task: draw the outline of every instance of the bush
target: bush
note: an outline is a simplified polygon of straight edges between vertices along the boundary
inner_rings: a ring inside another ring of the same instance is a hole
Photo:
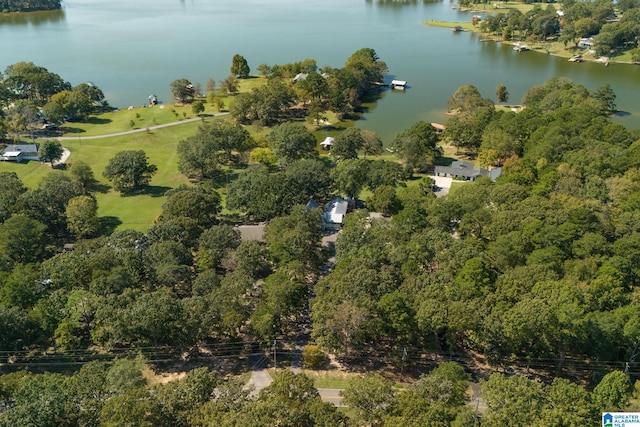
[[[311,369],[317,369],[321,367],[324,363],[326,358],[324,353],[318,346],[314,345],[306,345],[303,350],[302,354],[303,358],[303,367]]]

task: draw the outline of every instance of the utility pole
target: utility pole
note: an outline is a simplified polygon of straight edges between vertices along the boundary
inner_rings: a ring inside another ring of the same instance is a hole
[[[276,351],[277,341],[278,340],[274,339],[273,347],[274,365],[274,369],[277,370],[277,353]]]
[[[407,351],[406,347],[407,346],[403,347],[403,351],[401,361],[401,371],[400,380],[402,383],[403,377],[403,373],[405,360],[407,355]]]

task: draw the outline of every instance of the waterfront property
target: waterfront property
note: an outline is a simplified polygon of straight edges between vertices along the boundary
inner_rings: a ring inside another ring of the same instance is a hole
[[[497,168],[490,170],[482,168],[474,168],[472,163],[461,161],[455,161],[449,166],[435,166],[434,175],[438,177],[449,177],[455,179],[470,181],[474,181],[481,176],[489,177],[493,182],[501,175],[501,168]]]

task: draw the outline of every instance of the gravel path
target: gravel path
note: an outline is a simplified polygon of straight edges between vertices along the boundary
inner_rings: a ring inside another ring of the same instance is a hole
[[[158,125],[156,125],[144,128],[121,132],[109,134],[102,135],[88,136],[82,136],[80,133],[78,136],[68,137],[58,137],[57,140],[59,141],[72,140],[78,140],[79,138],[85,140],[89,140],[100,139],[133,134],[142,132],[146,132],[150,130],[160,129],[183,124],[190,123],[203,120],[201,116],[196,118],[194,118]],[[206,116],[208,117],[216,117],[230,114],[227,112]]]

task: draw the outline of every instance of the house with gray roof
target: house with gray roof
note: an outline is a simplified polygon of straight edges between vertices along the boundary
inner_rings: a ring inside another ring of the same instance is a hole
[[[482,176],[489,177],[493,182],[501,175],[501,168],[496,168],[489,170],[482,168],[475,168],[474,165],[469,162],[461,161],[455,161],[449,166],[435,166],[434,174],[435,176],[448,177],[459,180],[473,181]]]
[[[18,144],[16,145],[9,145],[5,148],[0,156],[0,160],[5,161],[13,161],[19,163],[23,161],[32,160],[39,161],[38,148],[37,144]]]

